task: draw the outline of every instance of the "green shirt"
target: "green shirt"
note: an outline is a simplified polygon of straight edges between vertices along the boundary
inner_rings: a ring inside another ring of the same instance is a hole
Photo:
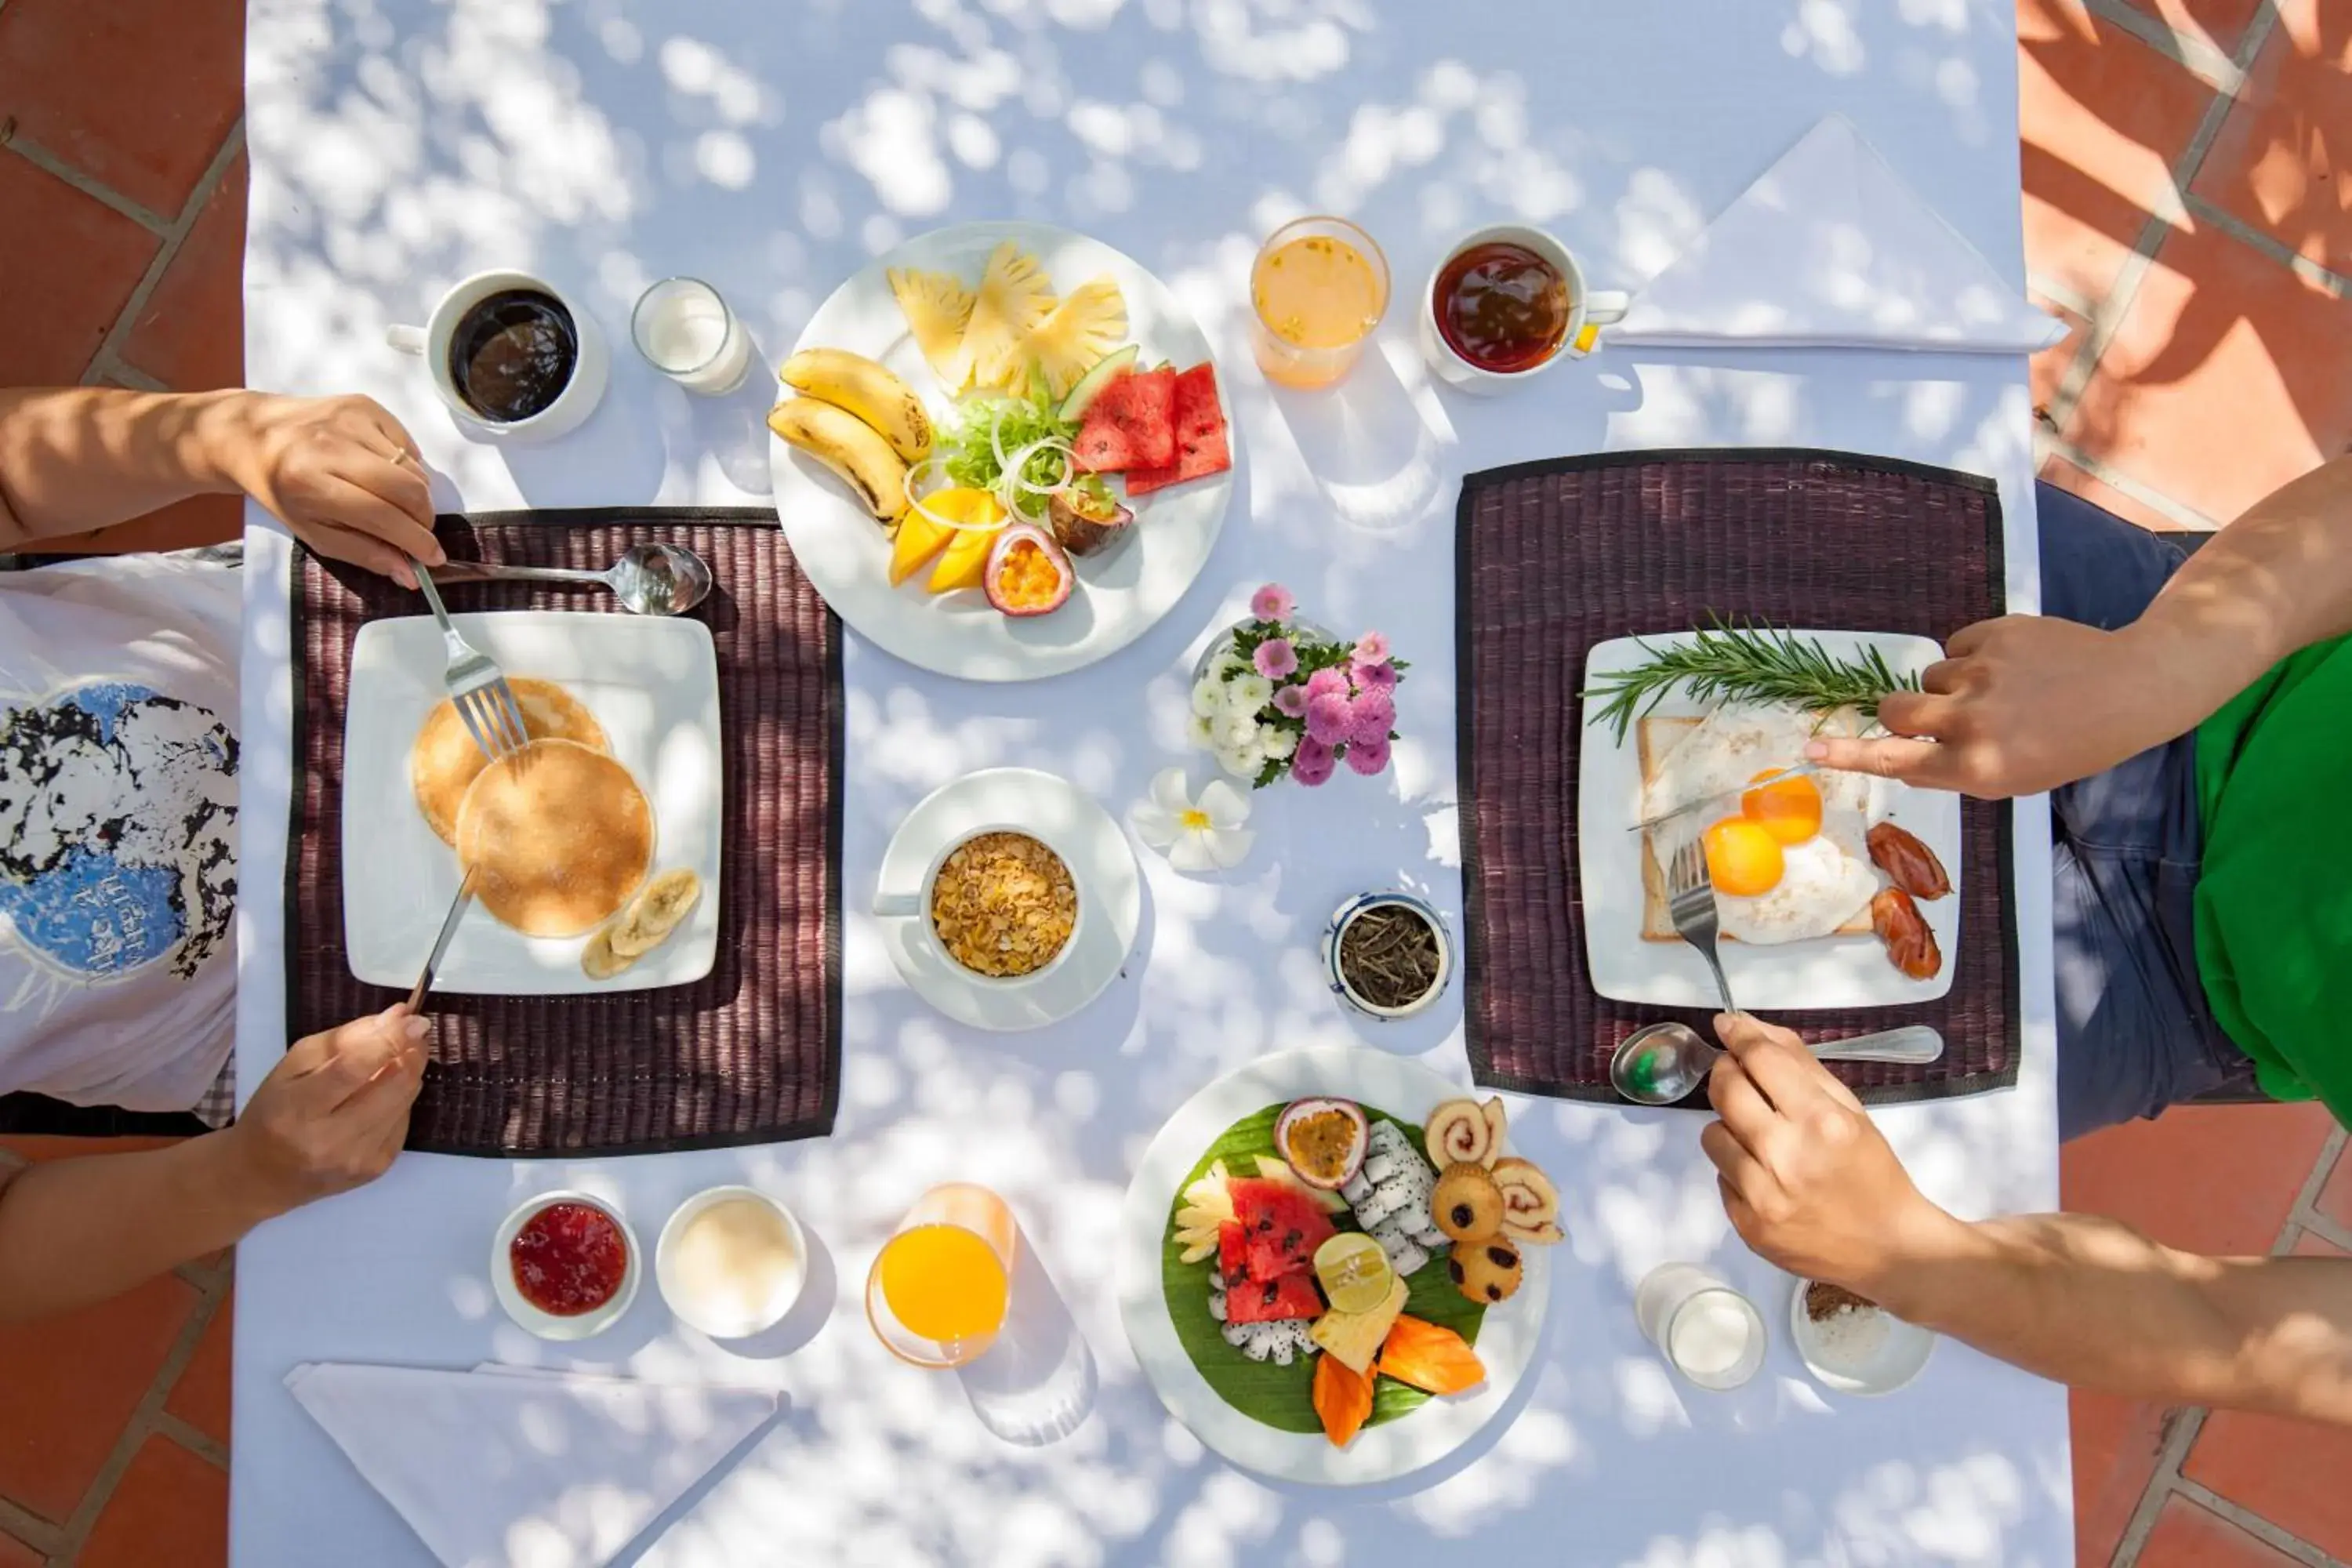
[[[2196,894],[2196,943],[2201,975],[2215,1019],[2254,1062],[2261,1088],[2278,1100],[2321,1100],[2339,1121],[2352,1124],[2352,853],[2347,853],[2347,806],[2352,803],[2352,637],[2307,647],[2284,661],[2207,721],[2197,732],[2197,779],[2203,831],[2202,866]]]

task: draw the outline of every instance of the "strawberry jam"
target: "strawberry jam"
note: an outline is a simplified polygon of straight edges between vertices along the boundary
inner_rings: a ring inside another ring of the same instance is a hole
[[[610,1300],[623,1286],[629,1262],[623,1232],[606,1214],[590,1205],[560,1201],[539,1211],[521,1228],[509,1245],[509,1260],[518,1291],[534,1307],[552,1316],[573,1317],[595,1310]]]

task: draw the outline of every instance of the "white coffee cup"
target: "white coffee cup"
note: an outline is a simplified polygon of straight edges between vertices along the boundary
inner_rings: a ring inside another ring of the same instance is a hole
[[[1541,229],[1521,225],[1502,224],[1485,226],[1462,237],[1448,247],[1422,290],[1419,313],[1420,335],[1424,356],[1440,380],[1466,392],[1491,394],[1528,381],[1562,360],[1582,358],[1597,346],[1600,327],[1622,319],[1629,308],[1630,295],[1621,290],[1591,290],[1576,258],[1558,239]],[[1559,347],[1543,360],[1517,371],[1496,371],[1470,363],[1453,349],[1438,326],[1436,292],[1439,280],[1456,257],[1474,247],[1496,243],[1516,244],[1549,260],[1566,279],[1570,295],[1570,315]]]
[[[1035,985],[1059,968],[1076,946],[1088,915],[1088,899],[1081,887],[1070,932],[1052,958],[1037,969],[1018,976],[990,976],[966,967],[950,952],[940,938],[930,912],[934,889],[950,857],[959,848],[976,838],[997,833],[1011,833],[1035,839],[1060,858],[1076,881],[1075,865],[1066,848],[1034,828],[1006,822],[975,826],[959,833],[936,851],[914,891],[877,890],[872,908],[876,916],[886,919],[911,919],[917,923],[919,943],[949,971],[979,986],[1011,991]]]
[[[434,390],[458,423],[494,439],[524,442],[548,440],[575,429],[593,410],[605,389],[608,369],[607,346],[592,316],[553,285],[525,272],[501,269],[473,274],[449,289],[434,308],[425,327],[397,324],[386,328],[386,343],[398,351],[425,358]],[[558,397],[540,413],[520,420],[501,421],[485,417],[464,399],[450,375],[450,348],[457,328],[473,308],[493,295],[512,290],[535,291],[556,300],[571,317],[577,349],[572,375]]]

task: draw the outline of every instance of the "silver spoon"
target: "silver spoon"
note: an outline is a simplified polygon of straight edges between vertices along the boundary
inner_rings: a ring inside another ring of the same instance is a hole
[[[442,584],[491,581],[521,581],[602,584],[612,591],[628,610],[639,615],[673,616],[689,611],[708,597],[714,580],[707,563],[690,550],[672,545],[642,543],[630,547],[614,565],[604,572],[452,561],[434,570],[436,580]]]
[[[1675,1105],[1699,1088],[1724,1052],[1683,1024],[1664,1021],[1637,1030],[1622,1042],[1612,1057],[1610,1071],[1612,1086],[1625,1099],[1640,1105]],[[1930,1026],[1909,1026],[1811,1046],[1817,1059],[1922,1065],[1938,1060],[1945,1050],[1941,1035]]]

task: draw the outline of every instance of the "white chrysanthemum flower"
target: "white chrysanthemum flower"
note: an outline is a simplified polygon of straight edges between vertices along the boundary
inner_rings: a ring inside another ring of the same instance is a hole
[[[1192,691],[1192,711],[1197,716],[1213,717],[1225,710],[1228,704],[1227,691],[1223,682],[1213,673],[1197,683]]]
[[[1265,726],[1260,744],[1266,758],[1273,761],[1286,761],[1295,753],[1297,743],[1297,733],[1287,729],[1273,726]]]
[[[1274,687],[1266,678],[1252,671],[1234,677],[1226,684],[1229,703],[1234,710],[1254,715],[1272,700]]]
[[[1209,717],[1196,712],[1187,717],[1186,731],[1188,742],[1198,749],[1212,751],[1217,746],[1213,721]]]

